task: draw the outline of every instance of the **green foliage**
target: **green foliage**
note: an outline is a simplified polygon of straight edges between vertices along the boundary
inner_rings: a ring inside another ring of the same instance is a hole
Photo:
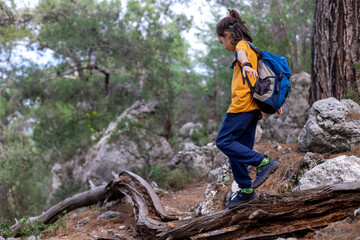
[[[360,63],[354,63],[354,65],[353,65],[355,70],[360,70]]]
[[[30,35],[30,31],[25,27],[29,20],[29,16],[25,14],[23,16],[20,11],[16,11],[15,7],[15,3],[12,1],[7,4],[5,0],[0,0],[0,57],[1,61],[7,61],[11,55],[11,52],[16,45],[18,44],[17,41]]]
[[[63,219],[62,216],[59,216],[57,221],[53,224],[45,224],[40,220],[38,220],[31,222],[29,216],[25,216],[25,217],[21,219],[18,223],[18,224],[23,226],[19,232],[14,232],[11,228],[10,222],[7,220],[3,222],[0,222],[0,236],[4,237],[5,238],[15,237],[19,235],[24,237],[31,236],[40,236],[41,233],[44,237],[52,236],[55,235],[59,228],[62,227],[66,227],[66,223]],[[42,234],[44,230],[47,230],[45,234]]]
[[[136,142],[140,142],[140,137],[138,133],[140,129],[146,129],[151,131],[155,126],[156,123],[154,123],[150,115],[150,117],[145,118],[140,120],[127,118],[127,117],[123,118],[117,123],[115,131],[113,131],[108,140],[109,143],[119,140],[120,134],[125,135]]]
[[[150,171],[148,176],[151,180],[156,182],[159,186],[160,187],[166,189],[179,189],[184,188],[185,184],[190,183],[195,176],[195,173],[194,173],[188,169],[185,165],[181,164],[177,169],[173,170],[167,169],[169,168],[158,166],[160,165],[154,165],[154,166],[150,168]]]
[[[357,92],[358,86],[356,82],[355,81],[353,88],[354,89],[348,89],[345,96],[343,97],[346,99],[350,99],[354,101],[355,102],[360,105],[360,93],[358,90]]]
[[[29,138],[11,135],[10,137],[5,135],[6,142],[5,149],[5,156],[0,159],[0,185],[7,194],[5,200],[0,207],[1,218],[4,216],[14,217],[19,218],[25,215],[37,214],[37,209],[41,209],[48,194],[44,190],[50,179],[44,174],[45,164],[42,164],[42,159],[37,156],[36,151]]]
[[[5,237],[3,238],[7,238],[11,236],[12,236],[12,232],[10,228],[11,226],[10,222],[9,220],[5,220],[7,221],[0,222],[0,236]]]
[[[80,180],[66,179],[62,181],[60,186],[56,191],[52,197],[50,202],[50,206],[52,206],[61,201],[78,193],[82,192],[86,190],[84,186],[81,182]]]
[[[263,0],[243,1],[235,0],[226,2],[226,7],[238,10],[242,18],[246,21],[251,33],[254,38],[254,44],[260,50],[267,50],[279,55],[285,55],[289,62],[291,70],[295,73],[301,71],[310,72],[311,58],[311,39],[315,5],[316,0],[289,1],[291,0],[261,1]],[[222,1],[216,1],[222,4]]]
[[[206,127],[200,127],[202,128],[195,129],[193,133],[190,137],[192,141],[196,144],[200,146],[206,145],[207,143],[211,142],[211,135],[212,131],[208,131],[210,130]]]

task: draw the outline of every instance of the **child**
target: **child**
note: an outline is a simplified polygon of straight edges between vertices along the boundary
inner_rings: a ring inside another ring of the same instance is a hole
[[[237,52],[237,57],[240,63],[235,65],[232,80],[232,102],[228,109],[216,139],[216,145],[222,152],[228,156],[234,178],[240,189],[234,198],[225,203],[227,207],[232,208],[249,201],[257,197],[254,189],[261,185],[271,173],[276,170],[278,163],[270,158],[266,158],[253,150],[257,121],[262,118],[259,108],[252,97],[250,89],[243,77],[247,74],[253,86],[258,76],[257,69],[257,55],[245,41],[252,42],[253,39],[237,11],[229,9],[230,15],[220,20],[216,27],[216,32],[220,43],[224,45],[225,49],[231,52]],[[248,172],[248,165],[257,166],[257,176],[253,184]],[[282,108],[277,111],[278,116],[282,114]],[[242,70],[239,65],[241,63]]]

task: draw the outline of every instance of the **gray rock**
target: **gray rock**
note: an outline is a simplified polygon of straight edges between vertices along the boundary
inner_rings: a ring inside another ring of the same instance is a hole
[[[322,159],[318,159],[316,158],[314,153],[310,152],[307,152],[304,157],[300,164],[300,168],[306,171],[311,169],[318,165],[323,163],[326,160]]]
[[[191,148],[184,149],[184,150],[177,153],[166,165],[168,168],[173,169],[177,168],[180,164],[184,164],[187,168],[192,170],[200,174],[208,174],[212,170],[221,166],[228,161],[226,156],[218,149],[214,143],[210,143],[207,145],[202,147],[194,146]]]
[[[111,172],[119,173],[124,170],[132,171],[136,173],[143,169],[147,165],[153,165],[159,161],[169,159],[173,156],[173,152],[170,143],[163,137],[146,128],[146,116],[153,114],[157,109],[158,101],[137,101],[134,105],[125,111],[114,121],[110,123],[103,136],[98,143],[93,146],[82,160],[82,164],[74,162],[74,168],[73,175],[75,179],[81,179],[85,184],[90,180],[97,186],[109,182],[112,178]]]
[[[104,213],[99,216],[98,215],[98,219],[103,219],[101,218],[106,219],[110,219],[120,215],[120,212],[116,211],[108,211]]]
[[[271,146],[271,149],[280,150],[282,149],[282,146],[277,142],[273,142]]]
[[[355,210],[353,215],[356,217],[360,216],[360,208],[359,208]]]
[[[34,236],[30,236],[30,237],[26,239],[28,240],[34,240],[38,239]]]
[[[62,172],[61,171],[62,167],[59,163],[55,163],[51,170],[52,176],[53,174],[52,183],[52,187],[53,189],[57,189],[61,185],[61,181],[62,175],[61,177]]]
[[[191,142],[185,142],[183,145],[183,151],[189,151],[197,149],[198,147],[197,145]]]
[[[203,127],[201,123],[197,123],[189,122],[185,124],[180,128],[179,134],[183,137],[190,137],[192,135],[201,128]]]
[[[209,174],[213,180],[214,181],[210,184],[209,184],[205,192],[205,200],[197,205],[194,209],[195,209],[195,217],[197,217],[209,214],[215,212],[215,207],[218,203],[219,199],[218,198],[218,192],[219,190],[227,185],[233,180],[230,166],[228,162],[226,162],[223,166],[216,169],[210,172],[211,174],[212,175]]]
[[[124,225],[122,225],[117,228],[120,230],[126,230],[126,226]]]
[[[360,158],[353,156],[339,156],[339,157],[327,160],[323,163],[316,166],[310,170],[305,173],[301,178],[298,185],[294,190],[304,190],[309,189],[335,184],[347,182],[360,182]]]
[[[310,110],[309,117],[299,136],[300,149],[305,152],[308,151],[322,153],[327,153],[344,152],[353,149],[356,145],[360,144],[360,108],[358,104],[348,99],[344,99],[340,101],[334,98],[329,98],[315,102]]]
[[[92,220],[88,217],[84,218],[78,221],[76,225],[76,228],[78,228],[82,227],[91,221]]]
[[[255,138],[255,142],[257,143],[261,141],[259,140],[261,140],[263,131],[260,125],[258,124],[256,128]]]
[[[284,114],[281,116],[264,114],[264,118],[259,122],[263,130],[262,136],[263,140],[267,140],[286,141],[286,143],[297,143],[297,138],[306,121],[310,107],[308,101],[309,103],[309,90],[310,86],[311,78],[309,74],[304,72],[297,73],[299,74],[295,74],[291,77],[291,81],[295,84],[292,87],[291,92],[289,97],[284,104],[283,109]]]
[[[217,200],[215,200],[218,190],[214,184],[209,184],[205,192],[205,200],[197,205],[195,208],[195,217],[197,217],[210,214],[215,212],[214,203]]]

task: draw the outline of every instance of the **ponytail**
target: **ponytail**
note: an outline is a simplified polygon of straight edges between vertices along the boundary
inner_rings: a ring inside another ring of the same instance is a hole
[[[232,44],[236,45],[239,41],[243,40],[251,42],[253,41],[253,38],[250,33],[248,28],[245,25],[246,22],[242,20],[239,14],[236,10],[232,9],[228,9],[228,10],[230,14],[229,16],[222,19],[217,23],[216,28],[216,32],[218,36],[225,36],[224,31],[225,33],[225,31],[230,33],[232,38]]]

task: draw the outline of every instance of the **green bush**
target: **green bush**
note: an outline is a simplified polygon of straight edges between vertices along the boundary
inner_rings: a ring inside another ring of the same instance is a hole
[[[55,235],[59,228],[62,227],[66,227],[66,223],[63,219],[62,216],[59,216],[57,221],[53,224],[44,224],[41,220],[37,220],[33,222],[30,222],[30,216],[26,216],[20,220],[18,224],[23,225],[23,226],[19,232],[15,232],[11,230],[11,226],[9,221],[7,220],[3,222],[0,222],[0,236],[7,238],[19,236],[19,235],[23,237],[34,236],[40,236],[40,235],[44,230],[48,230],[46,234],[45,233],[43,237],[51,236]],[[64,214],[66,213],[65,211]]]
[[[65,199],[69,197],[73,196],[78,193],[85,191],[85,187],[84,186],[81,182],[80,180],[67,179],[63,181],[62,181],[60,186],[54,194],[50,202],[51,207],[52,206]]]
[[[348,89],[344,98],[353,100],[355,102],[360,105],[360,92],[358,91],[349,89],[349,91]],[[358,89],[358,87],[357,83],[354,83],[354,89]]]
[[[49,173],[46,174],[46,165],[37,154],[38,154],[31,141],[27,138],[18,136],[17,138],[5,138],[8,140],[5,146],[5,156],[0,159],[0,185],[6,194],[6,202],[0,204],[0,221],[8,219],[20,218],[25,215],[32,215],[37,214],[39,209],[41,210],[44,206],[48,192],[47,184],[49,184]]]
[[[179,189],[183,188],[186,184],[190,183],[196,175],[196,174],[188,169],[187,168],[184,164],[181,164],[177,169],[173,170],[171,170],[165,167],[161,167],[158,165],[156,165],[150,168],[150,172],[149,173],[148,178],[158,184],[160,188],[169,189]]]
[[[207,144],[212,141],[211,136],[211,131],[206,127],[203,127],[195,129],[193,133],[190,137],[193,142],[198,145],[203,146]]]

